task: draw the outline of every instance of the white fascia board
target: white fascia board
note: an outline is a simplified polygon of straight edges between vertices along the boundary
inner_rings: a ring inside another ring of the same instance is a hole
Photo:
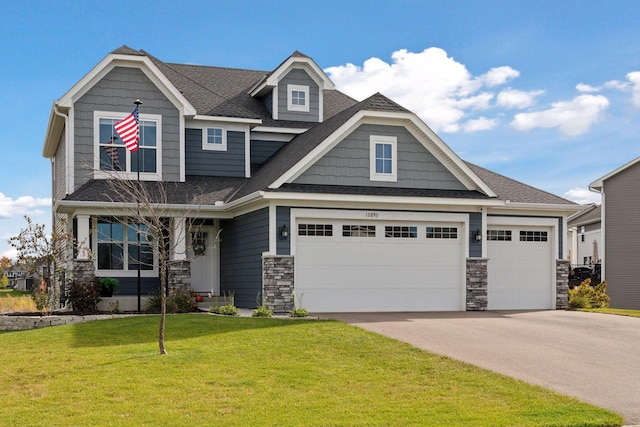
[[[59,201],[53,208],[55,213],[66,213],[96,215],[130,215],[138,209],[137,203],[119,203],[75,201]],[[195,218],[204,217],[209,218],[213,217],[218,218],[232,218],[233,214],[227,210],[227,206],[197,205],[165,204],[154,204],[153,208],[157,210],[161,210],[163,216],[182,216],[187,215]],[[140,207],[141,215],[145,214],[145,207]]]
[[[425,197],[401,196],[352,195],[330,194],[283,192],[272,191],[274,192],[264,192],[262,195],[265,200],[282,200],[286,201],[295,200],[307,202],[340,202],[389,204],[394,205],[421,205],[464,206],[475,207],[479,206],[494,207],[504,206],[504,202],[496,199],[474,199]]]
[[[218,122],[231,123],[256,124],[262,124],[262,119],[240,118],[234,117],[218,116],[196,115],[193,118],[193,120],[204,121]]]
[[[54,158],[59,139],[66,125],[68,109],[58,108],[55,101],[52,106],[45,136],[42,153],[42,156],[46,158]]]
[[[633,166],[640,162],[640,157],[639,157],[631,161],[618,168],[589,184],[589,189],[595,192],[602,193],[604,181]]]
[[[567,214],[580,211],[588,208],[588,205],[582,205],[554,204],[532,203],[521,203],[513,202],[506,200],[503,206],[496,206],[495,209],[514,210],[537,211],[551,211],[557,213],[567,213]]]
[[[275,127],[261,126],[257,126],[252,128],[252,132],[276,133],[285,134],[291,134],[295,135],[302,134],[309,130],[309,128],[295,128]]]
[[[118,54],[109,54],[56,102],[61,107],[72,108],[75,101],[81,97],[109,72],[116,67],[120,67],[139,68],[153,82],[169,100],[173,100],[173,104],[180,110],[181,114],[188,116],[196,116],[196,110],[181,93],[163,74],[147,56],[134,56]]]
[[[318,65],[311,58],[305,57],[289,57],[286,61],[255,86],[249,90],[249,94],[253,97],[264,94],[269,90],[277,86],[281,78],[297,65],[301,65],[308,72],[310,76],[318,85],[321,90],[326,89],[335,90],[335,85]]]

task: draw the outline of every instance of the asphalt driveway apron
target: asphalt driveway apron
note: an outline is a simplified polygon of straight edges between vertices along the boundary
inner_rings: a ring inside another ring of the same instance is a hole
[[[419,348],[466,362],[560,392],[617,412],[624,416],[627,424],[640,424],[640,318],[635,318],[601,314],[563,311],[493,312],[378,313],[326,313],[319,316],[345,322],[413,345]]]

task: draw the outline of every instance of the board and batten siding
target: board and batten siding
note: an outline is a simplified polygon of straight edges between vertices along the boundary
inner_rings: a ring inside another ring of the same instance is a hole
[[[185,131],[185,165],[186,175],[211,176],[245,177],[245,133],[237,131],[227,131],[227,151],[222,151],[202,150],[202,129],[195,129],[187,128]]]
[[[477,258],[482,257],[482,241],[475,241],[475,235],[478,229],[483,236],[483,239],[486,239],[486,231],[482,227],[482,214],[478,212],[473,212],[469,214],[469,228],[468,232],[469,246],[469,257],[475,257]]]
[[[361,186],[438,189],[447,190],[466,190],[463,184],[459,182],[447,168],[440,162],[402,126],[393,126],[366,124],[360,126],[296,179],[294,183],[307,184]],[[370,181],[370,135],[397,137],[397,182]]]
[[[132,103],[137,99],[144,101],[139,110],[140,114],[157,114],[162,116],[162,150],[161,154],[163,181],[180,181],[180,129],[179,111],[141,70],[135,68],[115,67],[98,82],[74,104],[75,121],[74,125],[74,153],[75,187],[74,191],[93,177],[94,153],[94,128],[93,117],[94,111],[118,112],[126,114],[131,113],[136,106]]]
[[[604,181],[604,221],[605,233],[604,272],[608,293],[611,298],[610,307],[630,309],[640,309],[640,276],[638,272],[638,263],[640,259],[640,239],[637,231],[640,227],[640,186],[640,163],[624,170]]]
[[[239,307],[252,308],[256,307],[256,298],[262,290],[262,253],[269,251],[269,211],[267,207],[229,220],[221,221],[220,268],[221,292],[226,293],[233,292],[235,299],[235,304]]]
[[[319,87],[311,77],[304,70],[298,69],[293,69],[278,82],[277,92],[278,94],[278,120],[300,121],[313,122],[319,122]],[[289,84],[307,86],[309,87],[309,112],[289,111],[287,107],[288,103],[288,94],[287,85]]]
[[[291,208],[283,206],[276,206],[276,228],[275,232],[277,237],[276,250],[277,255],[291,255],[291,240],[296,234],[297,230],[292,230],[290,221],[291,213]],[[286,226],[289,231],[289,237],[285,239],[280,239],[280,231],[282,226]]]

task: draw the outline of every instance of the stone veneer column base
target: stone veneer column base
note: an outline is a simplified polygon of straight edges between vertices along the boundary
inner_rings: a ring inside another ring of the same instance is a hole
[[[566,260],[556,260],[556,310],[563,310],[568,308],[568,279],[570,268],[570,261]]]
[[[168,277],[167,284],[169,295],[173,294],[179,290],[184,290],[190,293],[191,287],[191,276],[190,261],[184,260],[178,260],[176,261],[171,261],[167,262],[167,269]]]
[[[80,283],[92,283],[95,279],[95,272],[94,265],[93,261],[89,260],[82,260],[74,259],[73,262],[73,280],[74,280]]]
[[[483,311],[487,309],[487,291],[488,275],[487,270],[488,262],[488,258],[467,258],[466,267],[466,311]]]
[[[295,309],[294,296],[294,256],[286,255],[263,255],[263,287],[262,291],[263,303],[266,308],[272,310],[276,313],[285,313]]]

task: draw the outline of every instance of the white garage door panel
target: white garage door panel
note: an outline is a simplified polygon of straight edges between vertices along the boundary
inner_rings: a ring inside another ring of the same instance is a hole
[[[487,246],[489,262],[488,271],[488,309],[499,310],[522,309],[552,309],[552,304],[552,236],[550,228],[535,228],[528,227],[526,230],[547,231],[547,242],[521,242],[519,234],[521,228],[494,226],[489,229],[512,230],[512,241],[488,241]]]
[[[297,236],[296,245],[295,285],[297,298],[302,297],[302,305],[312,312],[343,311],[412,311],[463,310],[463,272],[462,268],[463,252],[460,225],[458,239],[425,239],[426,225],[418,227],[418,238],[384,238],[384,225],[377,224],[376,237],[342,237],[342,223],[335,221],[333,237]]]

